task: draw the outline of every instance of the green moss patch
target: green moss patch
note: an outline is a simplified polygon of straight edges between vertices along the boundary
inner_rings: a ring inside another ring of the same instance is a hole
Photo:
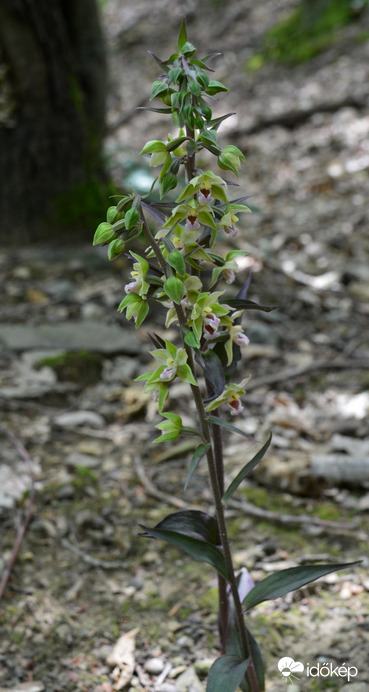
[[[247,69],[253,71],[260,69],[266,62],[275,61],[295,65],[305,62],[327,49],[340,38],[340,30],[357,18],[361,10],[368,4],[368,0],[361,0],[360,5],[354,0],[315,0],[315,2],[302,2],[290,16],[274,25],[265,35],[262,53],[255,54],[248,62]]]
[[[65,381],[77,383],[87,387],[95,384],[100,381],[103,364],[101,354],[93,353],[89,351],[83,350],[76,352],[68,352],[54,356],[44,358],[37,363],[39,368],[46,366],[51,367],[55,372],[59,381]]]

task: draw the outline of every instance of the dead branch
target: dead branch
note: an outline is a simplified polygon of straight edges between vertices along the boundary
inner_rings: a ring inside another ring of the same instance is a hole
[[[11,572],[18,556],[26,531],[34,512],[35,486],[35,482],[31,459],[27,451],[19,439],[13,433],[3,426],[0,426],[0,434],[6,436],[13,444],[19,453],[21,457],[25,460],[29,467],[31,484],[30,493],[28,499],[28,506],[22,523],[19,528],[11,556],[8,563],[5,567],[3,573],[0,583],[0,600],[1,600],[5,592]]]

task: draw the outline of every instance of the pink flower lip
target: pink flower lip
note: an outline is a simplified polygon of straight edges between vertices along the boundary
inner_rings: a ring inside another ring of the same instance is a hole
[[[204,188],[200,190],[198,194],[198,201],[200,205],[210,204],[213,200],[213,198],[210,192],[210,190]]]
[[[160,380],[167,382],[173,380],[176,375],[176,368],[170,367],[168,367],[164,369],[164,370],[160,375]]]
[[[223,226],[223,229],[225,233],[231,237],[235,237],[237,236],[239,231],[238,230],[233,223],[231,226]]]
[[[234,340],[237,345],[241,346],[245,346],[249,345],[250,341],[246,334],[239,332],[236,336]]]

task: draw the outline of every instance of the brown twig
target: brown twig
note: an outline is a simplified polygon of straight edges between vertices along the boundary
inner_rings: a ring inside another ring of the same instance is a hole
[[[321,359],[313,362],[307,365],[293,368],[286,368],[286,369],[273,374],[251,379],[247,385],[247,391],[250,391],[266,385],[273,385],[283,381],[288,381],[293,378],[301,376],[319,369],[324,370],[339,369],[365,369],[369,367],[369,362],[367,358],[361,359],[336,359]]]
[[[28,499],[28,507],[22,523],[18,530],[16,539],[11,556],[8,563],[5,567],[3,573],[0,583],[0,600],[1,600],[5,592],[11,572],[17,559],[26,531],[34,512],[35,487],[33,470],[32,465],[32,461],[27,451],[19,439],[13,433],[3,426],[0,426],[0,434],[6,436],[13,444],[19,453],[21,457],[25,460],[29,467],[31,484],[30,493]]]

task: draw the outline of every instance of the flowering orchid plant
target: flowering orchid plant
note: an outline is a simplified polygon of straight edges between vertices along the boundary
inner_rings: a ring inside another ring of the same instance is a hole
[[[173,126],[179,129],[177,136],[168,135],[167,141],[149,140],[140,153],[150,159],[150,166],[160,169],[156,179],[162,200],[171,191],[183,185],[175,201],[156,202],[141,197],[133,190],[108,209],[107,220],[99,225],[94,236],[94,245],[108,245],[108,258],[113,259],[123,253],[129,240],[139,235],[145,238],[147,249],[140,255],[130,251],[129,259],[134,262],[130,278],[124,288],[126,294],[118,308],[138,329],[149,314],[150,301],[157,300],[165,309],[164,327],[178,325],[178,346],[156,334],[150,335],[155,348],[150,352],[154,361],[153,368],[136,379],[145,381],[145,392],[151,392],[163,420],[156,426],[162,434],[153,442],[174,441],[182,435],[193,435],[199,439],[185,482],[187,488],[201,460],[206,457],[215,510],[214,516],[196,509],[172,513],[153,528],[144,527],[143,535],[169,542],[198,560],[211,564],[218,573],[220,655],[209,670],[206,692],[261,692],[264,688],[264,669],[260,650],[245,621],[244,613],[265,600],[277,598],[329,572],[348,565],[312,565],[286,569],[269,576],[255,586],[245,568],[235,574],[225,515],[225,504],[263,457],[271,442],[271,435],[225,490],[223,466],[222,427],[248,438],[244,432],[219,415],[219,408],[226,405],[232,417],[242,413],[242,398],[246,393],[248,377],[236,384],[233,377],[243,349],[250,343],[240,321],[249,309],[268,311],[274,308],[257,304],[247,299],[248,280],[233,298],[224,298],[224,290],[217,290],[219,282],[234,283],[239,268],[237,258],[244,251],[232,250],[223,256],[214,250],[218,237],[223,241],[238,236],[239,214],[250,212],[244,197],[229,199],[230,184],[220,176],[198,167],[196,157],[204,149],[216,157],[219,168],[237,175],[245,157],[237,147],[232,145],[221,146],[218,140],[218,128],[228,116],[213,117],[211,104],[215,95],[229,90],[221,83],[209,78],[211,54],[204,59],[195,58],[196,49],[187,39],[186,26],[183,20],[178,39],[178,51],[165,61],[153,56],[163,74],[152,84],[151,99],[160,99],[163,106],[148,109],[170,117]],[[198,416],[198,427],[184,426],[180,414],[163,411],[170,398],[171,385],[177,378],[187,383],[191,389]],[[149,213],[160,227],[153,231],[147,219]],[[212,276],[206,285],[210,267]]]

